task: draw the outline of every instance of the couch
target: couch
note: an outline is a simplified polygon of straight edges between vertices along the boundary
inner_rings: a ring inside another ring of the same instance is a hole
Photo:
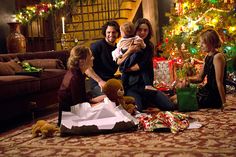
[[[17,120],[21,117],[27,114],[31,115],[32,111],[42,110],[50,106],[56,107],[58,102],[57,97],[57,92],[63,79],[64,75],[66,72],[66,65],[69,55],[69,51],[46,51],[42,52],[32,52],[22,53],[0,54],[0,107],[1,105],[0,114],[0,123],[2,124]],[[23,62],[28,62],[32,66],[44,69],[40,72],[36,73],[28,73],[22,72],[22,66],[18,66]]]

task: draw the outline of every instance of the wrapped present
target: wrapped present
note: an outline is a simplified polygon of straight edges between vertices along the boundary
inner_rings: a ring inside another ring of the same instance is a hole
[[[189,119],[190,119],[189,115],[184,114],[176,112],[171,112],[168,111],[164,112],[159,112],[155,114],[145,114],[139,117],[138,116],[140,130],[141,129],[145,131],[153,131],[157,132],[161,131],[168,131],[173,133],[177,133],[180,131],[182,131],[188,128],[190,123],[189,124]]]
[[[174,65],[174,61],[172,60],[166,60],[163,58],[154,57],[153,59],[154,75],[154,85],[159,85],[157,84],[163,83],[169,85],[175,80]]]

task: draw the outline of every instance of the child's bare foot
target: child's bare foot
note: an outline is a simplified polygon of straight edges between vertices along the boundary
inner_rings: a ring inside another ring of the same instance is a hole
[[[157,89],[150,85],[146,85],[145,88],[145,90],[157,90]]]

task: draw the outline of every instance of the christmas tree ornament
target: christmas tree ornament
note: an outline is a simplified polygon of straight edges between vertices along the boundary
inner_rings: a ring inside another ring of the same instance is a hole
[[[207,0],[211,3],[214,4],[218,3],[218,0]]]
[[[196,54],[197,53],[197,49],[194,47],[190,47],[189,50],[191,54]]]

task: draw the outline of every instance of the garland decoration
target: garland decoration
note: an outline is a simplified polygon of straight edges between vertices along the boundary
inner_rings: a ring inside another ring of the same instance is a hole
[[[38,17],[46,17],[53,11],[58,10],[62,8],[66,5],[70,6],[74,6],[78,3],[80,2],[80,4],[84,3],[88,3],[89,0],[45,0],[41,0],[41,2],[32,6],[28,6],[19,10],[16,12],[15,21],[25,24],[29,23]],[[94,4],[95,0],[90,0],[92,4],[93,2]]]

